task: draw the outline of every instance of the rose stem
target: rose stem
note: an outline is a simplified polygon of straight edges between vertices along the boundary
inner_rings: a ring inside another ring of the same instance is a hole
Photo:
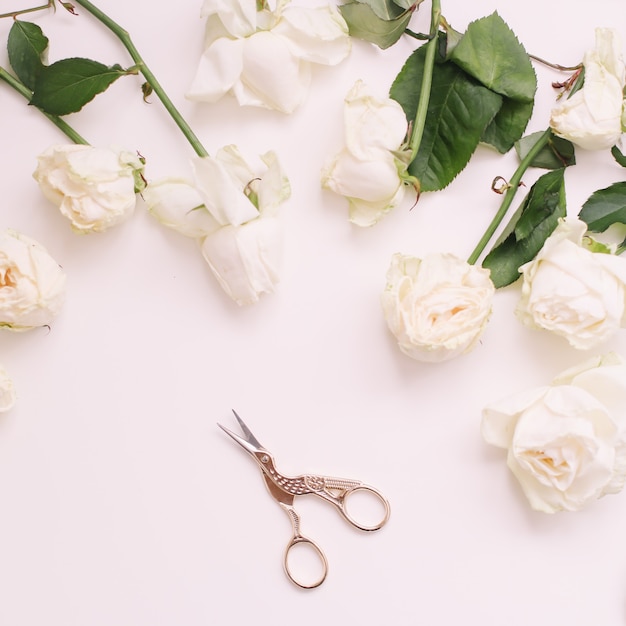
[[[530,165],[536,156],[547,144],[551,135],[551,129],[546,129],[522,160],[508,183],[508,188],[499,209],[472,253],[468,259],[468,264],[475,264],[482,252],[493,236],[496,230],[505,216],[517,191],[523,175]]]
[[[72,141],[76,144],[91,145],[67,123],[61,117],[39,110],[54,124]],[[0,78],[25,98],[30,101],[32,97],[32,92],[22,83],[6,71],[4,68],[0,67]]]
[[[209,154],[195,134],[171,101],[168,96],[135,47],[127,31],[125,30],[88,0],[72,0],[81,6],[113,32],[125,47],[141,73],[189,142],[198,156],[205,157]]]
[[[441,16],[440,0],[433,0],[431,11],[430,39],[426,44],[426,53],[418,106],[411,133],[409,144],[411,151],[411,162],[416,158],[421,142],[425,126],[428,106],[430,97],[435,56],[437,48],[438,42],[437,34]]]

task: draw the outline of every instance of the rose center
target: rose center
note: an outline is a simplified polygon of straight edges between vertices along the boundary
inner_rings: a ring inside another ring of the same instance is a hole
[[[4,271],[0,270],[0,288],[4,288],[7,287],[11,288],[17,286],[17,281],[14,279],[11,268],[6,268]]]

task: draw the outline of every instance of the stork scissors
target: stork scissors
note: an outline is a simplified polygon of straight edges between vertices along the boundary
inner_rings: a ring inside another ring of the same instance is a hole
[[[296,585],[305,589],[316,588],[324,582],[328,569],[328,562],[320,547],[312,540],[302,535],[300,531],[300,518],[293,505],[294,499],[298,496],[311,494],[319,497],[332,504],[341,515],[353,526],[362,531],[374,531],[379,529],[389,520],[390,506],[386,498],[377,490],[357,480],[337,478],[315,475],[303,475],[295,477],[286,477],[277,471],[274,459],[270,452],[262,446],[236,412],[232,410],[243,433],[243,437],[234,433],[220,424],[217,425],[247,451],[257,463],[270,494],[287,514],[292,524],[293,535],[284,552],[283,565],[288,578]],[[322,566],[321,576],[312,583],[299,581],[290,568],[288,557],[291,550],[296,546],[302,544],[310,546],[317,554]],[[384,510],[382,519],[371,525],[361,523],[352,517],[346,505],[349,496],[359,490],[372,494],[382,503]]]

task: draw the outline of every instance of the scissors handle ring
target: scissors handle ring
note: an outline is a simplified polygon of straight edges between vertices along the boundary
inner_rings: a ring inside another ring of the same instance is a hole
[[[342,514],[348,522],[358,529],[367,532],[379,530],[386,524],[390,516],[390,505],[388,500],[376,489],[367,485],[359,484],[345,491],[339,498],[339,508]],[[367,492],[373,494],[380,502],[384,508],[384,513],[382,518],[377,522],[370,524],[364,524],[354,518],[349,512],[347,502],[350,496],[358,491]]]
[[[303,589],[313,589],[321,585],[326,578],[328,571],[328,562],[326,556],[318,545],[313,541],[301,535],[294,535],[285,550],[283,562],[284,570],[288,578],[297,586]],[[289,563],[289,553],[297,545],[303,545],[310,546],[316,553],[322,566],[322,570],[319,578],[309,583],[303,582],[297,578],[295,574],[291,571]]]

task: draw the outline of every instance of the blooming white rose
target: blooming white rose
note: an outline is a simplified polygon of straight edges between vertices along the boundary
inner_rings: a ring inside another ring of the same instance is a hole
[[[141,158],[129,152],[83,145],[68,144],[51,147],[38,157],[38,166],[33,174],[45,196],[58,207],[63,215],[70,220],[72,229],[78,233],[90,233],[103,231],[127,219],[133,213],[136,202],[136,191],[143,189],[142,173],[144,165]]]
[[[594,252],[581,246],[587,228],[585,223],[576,218],[569,217],[560,221],[557,227],[546,241],[535,259],[519,268],[523,278],[521,297],[516,310],[517,317],[529,327],[545,329],[565,338],[575,348],[588,349],[605,340],[626,323],[626,260],[616,255]]]
[[[586,52],[583,63],[585,72],[583,87],[571,96],[555,106],[552,111],[550,125],[555,134],[565,138],[585,149],[596,150],[609,148],[616,144],[623,130],[624,100],[624,89],[626,72],[621,52],[621,41],[617,30],[606,28],[599,28],[595,30],[596,39],[595,48]]]
[[[49,325],[60,310],[64,299],[66,277],[62,270],[41,244],[26,236],[11,230],[0,231],[0,326],[14,330],[26,330],[36,327]]]
[[[626,479],[626,364],[615,353],[601,357],[597,357],[558,376],[551,385],[523,392],[489,405],[484,409],[481,428],[483,436],[488,443],[508,450],[507,464],[519,482],[532,507],[537,510],[552,513],[563,510],[576,511],[603,495],[620,492]]]
[[[282,256],[282,231],[276,216],[278,208],[290,195],[290,185],[276,155],[271,151],[261,156],[262,168],[251,168],[234,145],[221,148],[214,157],[195,158],[192,162],[194,180],[170,179],[149,184],[144,194],[150,212],[163,224],[199,241],[205,259],[224,291],[240,305],[255,303],[262,293],[272,292],[279,279],[279,272]]]
[[[444,361],[470,351],[476,344],[490,317],[495,288],[490,278],[489,270],[469,264],[453,255],[440,253],[427,256],[423,259],[401,254],[394,254],[387,275],[387,284],[382,296],[383,311],[389,328],[396,338],[401,351],[416,360],[432,362]]]
[[[268,108],[290,113],[303,101],[307,93],[311,77],[311,64],[336,65],[349,54],[351,45],[347,24],[335,6],[309,7],[289,7],[289,0],[278,2],[275,10],[264,8],[257,12],[257,0],[205,0],[202,13],[207,19],[205,46],[197,71],[186,97],[193,101],[215,102],[228,93],[232,93],[240,104]]]
[[[15,405],[17,398],[14,383],[4,368],[0,367],[0,413],[8,411]]]
[[[349,202],[350,221],[360,226],[372,226],[403,199],[405,190],[405,183],[411,179],[406,172],[410,151],[404,144],[407,132],[407,121],[403,110],[399,103],[392,99],[375,97],[364,83],[358,80],[345,98],[344,115],[346,147],[325,164],[322,171],[322,186],[338,194],[345,196]]]

